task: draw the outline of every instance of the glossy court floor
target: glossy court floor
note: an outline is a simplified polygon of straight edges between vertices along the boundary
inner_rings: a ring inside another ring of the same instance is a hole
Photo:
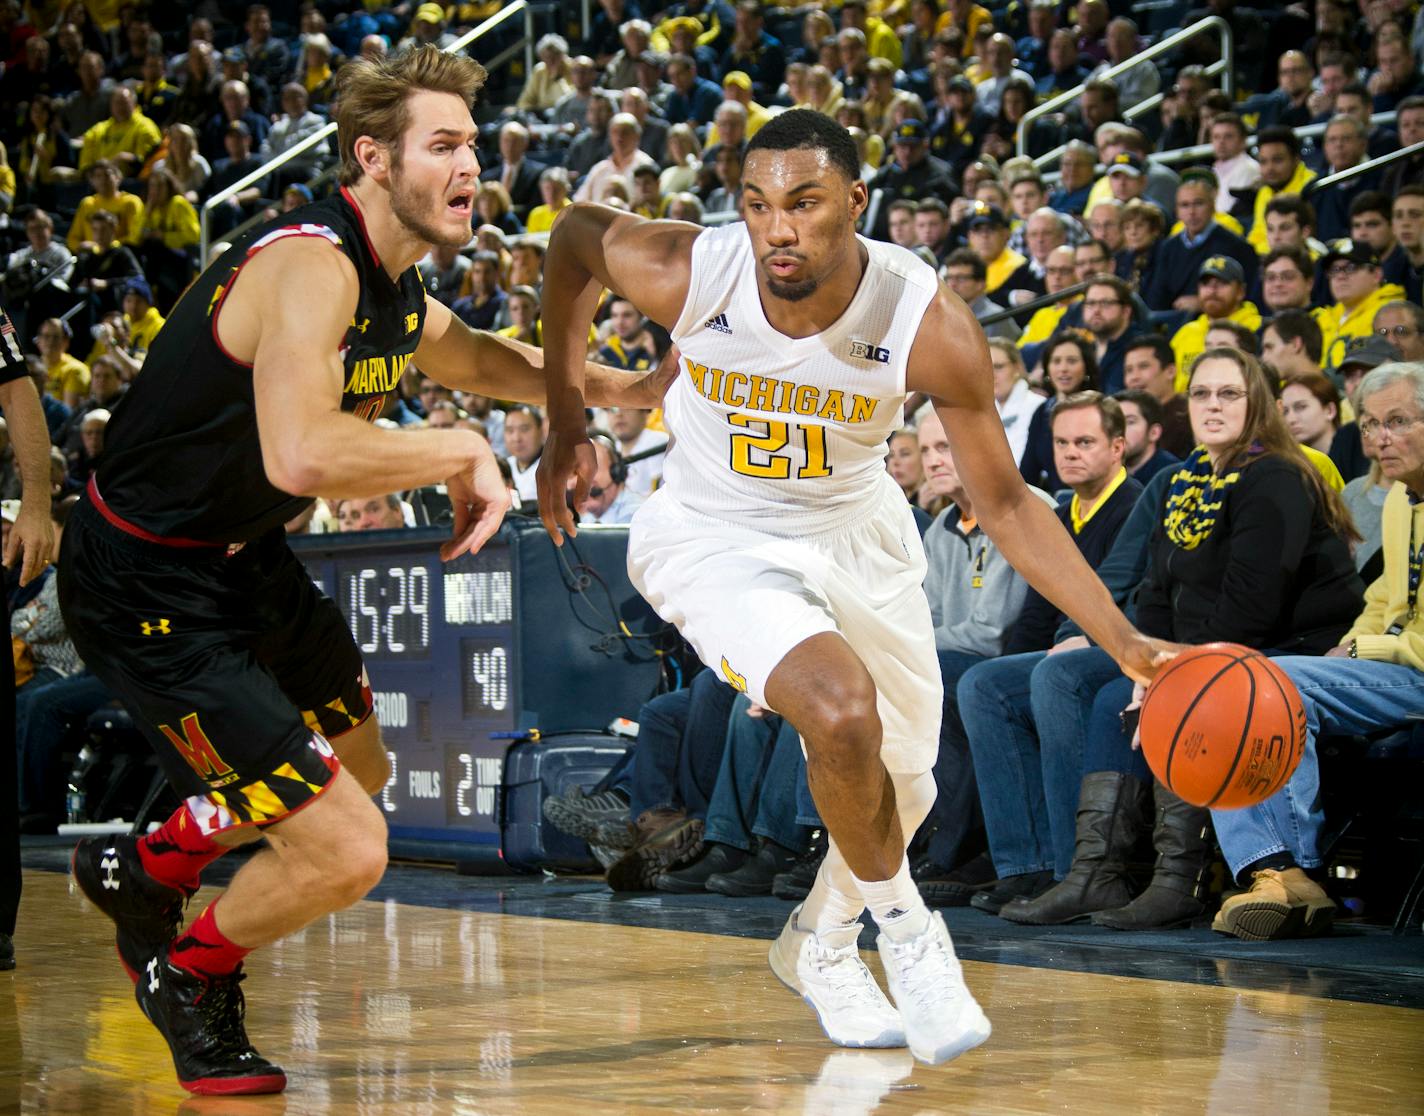
[[[374,897],[256,956],[247,981],[249,1029],[258,1047],[288,1070],[289,1091],[277,1098],[188,1098],[174,1082],[166,1048],[139,1012],[112,950],[111,927],[69,885],[58,849],[28,856],[17,971],[0,974],[0,1113],[113,1114],[432,1114],[777,1113],[840,1116],[876,1113],[1418,1114],[1424,1111],[1424,941],[1350,929],[1330,941],[1249,946],[1196,930],[1159,937],[1074,928],[1029,933],[970,910],[950,914],[969,982],[995,1024],[991,1042],[946,1067],[916,1066],[906,1051],[856,1052],[831,1048],[803,1004],[776,981],[765,964],[766,947],[790,909],[779,901],[611,897],[596,879],[474,879],[436,868],[396,866]]]

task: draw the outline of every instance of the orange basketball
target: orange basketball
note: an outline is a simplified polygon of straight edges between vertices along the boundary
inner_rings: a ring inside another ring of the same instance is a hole
[[[1264,654],[1237,644],[1213,643],[1194,647],[1175,658],[1157,674],[1146,693],[1140,717],[1140,741],[1145,758],[1159,780],[1186,801],[1206,808],[1239,808],[1257,804],[1278,791],[1294,773],[1306,744],[1306,719],[1300,696],[1289,677]]]

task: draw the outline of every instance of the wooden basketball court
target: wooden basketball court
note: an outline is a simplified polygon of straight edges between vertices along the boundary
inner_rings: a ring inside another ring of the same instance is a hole
[[[847,1052],[827,1043],[809,1011],[768,971],[765,939],[417,905],[394,898],[361,903],[254,957],[247,982],[249,1030],[260,1050],[284,1066],[291,1080],[286,1095],[269,1098],[189,1098],[175,1083],[166,1047],[140,1014],[113,952],[111,927],[57,871],[28,871],[14,973],[0,973],[0,1112],[143,1116],[152,1113],[449,1113],[463,1116],[656,1112],[865,1113],[1355,1113],[1365,1116],[1424,1112],[1424,1011],[1327,997],[1307,975],[1294,990],[1251,979],[1249,961],[1205,984],[969,960],[965,974],[996,1026],[989,1044],[944,1067],[916,1066],[907,1051]],[[502,882],[461,880],[446,870],[402,867],[404,893],[458,882],[468,895],[500,890]]]

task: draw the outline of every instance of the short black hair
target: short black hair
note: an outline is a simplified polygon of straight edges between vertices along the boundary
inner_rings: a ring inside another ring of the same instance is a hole
[[[861,167],[855,142],[847,130],[820,112],[809,109],[790,109],[775,116],[762,126],[745,147],[748,158],[756,150],[782,151],[808,149],[824,151],[831,163],[853,183],[861,178]]]
[[[951,267],[966,267],[970,269],[972,280],[983,281],[987,279],[987,266],[981,257],[970,249],[966,248],[961,248],[953,251],[946,257],[943,266],[946,270]]]
[[[1363,191],[1354,198],[1350,205],[1349,214],[1351,218],[1367,212],[1373,212],[1383,215],[1387,223],[1392,219],[1392,199],[1389,195],[1379,191]]]
[[[1301,339],[1304,353],[1308,360],[1315,364],[1319,364],[1323,353],[1324,343],[1323,332],[1319,324],[1309,311],[1297,309],[1289,309],[1281,312],[1267,322],[1265,328],[1273,329],[1281,342],[1288,344],[1297,339]]]
[[[1149,427],[1153,425],[1162,426],[1164,417],[1163,407],[1156,397],[1145,391],[1138,389],[1123,389],[1113,394],[1112,398],[1120,403],[1131,403],[1137,406],[1144,420]]]
[[[1272,143],[1284,145],[1290,152],[1293,158],[1299,158],[1301,147],[1299,139],[1290,127],[1276,125],[1261,129],[1257,135],[1257,147]]]
[[[1160,366],[1164,369],[1175,365],[1175,354],[1168,340],[1159,334],[1151,333],[1145,333],[1136,335],[1129,339],[1124,350],[1124,355],[1138,349],[1146,348],[1152,351]]]

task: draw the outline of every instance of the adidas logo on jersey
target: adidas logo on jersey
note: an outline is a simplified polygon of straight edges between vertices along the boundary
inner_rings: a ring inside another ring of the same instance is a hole
[[[855,359],[870,360],[888,365],[890,359],[890,352],[887,348],[874,346],[860,340],[851,340],[850,345],[850,358]]]
[[[729,324],[725,313],[721,313],[709,319],[705,323],[705,328],[711,329],[729,335],[733,332]]]

